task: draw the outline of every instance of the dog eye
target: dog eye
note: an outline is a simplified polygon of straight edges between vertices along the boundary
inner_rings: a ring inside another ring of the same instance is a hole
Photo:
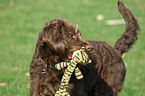
[[[72,34],[69,35],[70,38],[74,38],[74,35]]]

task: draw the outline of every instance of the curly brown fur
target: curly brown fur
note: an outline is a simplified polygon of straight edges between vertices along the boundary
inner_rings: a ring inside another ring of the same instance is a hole
[[[102,41],[90,41],[86,42],[81,38],[79,29],[73,24],[63,19],[56,19],[49,21],[51,22],[46,23],[44,27],[40,33],[38,38],[35,51],[33,55],[30,67],[30,96],[54,96],[55,92],[59,88],[61,79],[63,74],[64,70],[60,71],[54,71],[48,68],[44,74],[42,70],[47,64],[50,67],[57,63],[67,61],[71,58],[69,58],[73,51],[79,49],[83,46],[90,46],[90,44],[93,48],[92,52],[88,53],[90,58],[93,62],[84,66],[81,66],[80,69],[85,79],[81,80],[77,80],[73,73],[73,75],[72,75],[68,89],[68,91],[71,95],[72,96],[117,96],[117,95],[121,90],[123,88],[123,84],[126,72],[126,69],[122,59],[122,54],[128,50],[137,39],[137,31],[139,27],[136,20],[132,14],[128,9],[124,7],[123,3],[119,2],[118,3],[118,7],[121,14],[124,18],[126,22],[126,27],[125,31],[121,37],[116,43],[114,47],[112,47],[106,43]]]
[[[76,26],[68,21],[67,21],[64,19],[55,19],[51,21],[47,23],[46,23],[44,27],[40,33],[37,42],[35,52],[32,59],[30,67],[30,75],[31,83],[30,96],[38,96],[42,95],[43,96],[47,95],[52,96],[59,87],[60,82],[63,71],[54,71],[50,69],[46,70],[47,71],[44,75],[41,71],[48,63],[50,67],[57,63],[68,60],[70,56],[67,55],[69,55],[74,51],[79,49],[83,46],[85,46],[89,44],[81,38],[80,33],[80,32]],[[73,86],[71,83],[70,86]]]
[[[118,50],[119,50],[121,54],[122,54],[127,51],[128,51],[130,47],[134,44],[137,39],[138,32],[140,29],[136,19],[135,18],[131,12],[127,9],[125,7],[123,4],[124,3],[118,2],[118,6],[119,10],[123,17],[126,22],[126,26],[125,31],[122,35],[121,37],[116,43],[114,47]]]

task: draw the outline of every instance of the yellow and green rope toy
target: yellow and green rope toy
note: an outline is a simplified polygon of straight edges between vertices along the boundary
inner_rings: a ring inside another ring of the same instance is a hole
[[[82,65],[84,65],[90,63],[91,63],[91,61],[88,56],[86,52],[85,53],[85,49],[83,46],[81,49],[74,52],[72,58],[73,59],[69,62],[64,62],[58,63],[54,66],[53,67],[52,69],[56,70],[60,70],[64,68],[66,68],[63,76],[61,82],[60,87],[56,93],[55,96],[70,96],[68,92],[67,91],[68,84],[71,76],[74,71],[75,71],[75,75],[77,79],[83,79],[83,76],[79,68],[77,67],[76,67],[78,63]]]

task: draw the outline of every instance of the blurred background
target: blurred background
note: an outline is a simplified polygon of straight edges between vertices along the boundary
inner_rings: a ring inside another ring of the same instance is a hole
[[[92,40],[105,41],[113,46],[116,41],[124,31],[125,25],[121,16],[117,8],[117,0],[0,0],[0,96],[29,96],[29,66],[35,47],[38,35],[42,28],[45,23],[52,19],[57,18],[64,18],[70,21],[75,24],[78,24],[82,32],[82,38],[85,40]],[[138,40],[131,50],[125,54],[124,60],[127,67],[127,72],[123,89],[119,96],[145,96],[145,74],[144,76],[145,70],[145,43],[143,43],[145,40],[145,31],[144,33],[145,27],[145,0],[121,0],[134,14],[138,21],[141,29],[142,30]]]

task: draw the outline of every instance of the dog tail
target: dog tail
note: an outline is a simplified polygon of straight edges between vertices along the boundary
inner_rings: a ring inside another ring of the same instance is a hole
[[[135,18],[131,12],[124,6],[122,2],[118,1],[118,8],[121,14],[126,22],[126,26],[125,31],[122,35],[120,39],[118,39],[114,46],[114,48],[118,50],[122,54],[128,51],[130,48],[138,38],[137,35],[138,37],[138,33],[140,29],[136,19]]]

